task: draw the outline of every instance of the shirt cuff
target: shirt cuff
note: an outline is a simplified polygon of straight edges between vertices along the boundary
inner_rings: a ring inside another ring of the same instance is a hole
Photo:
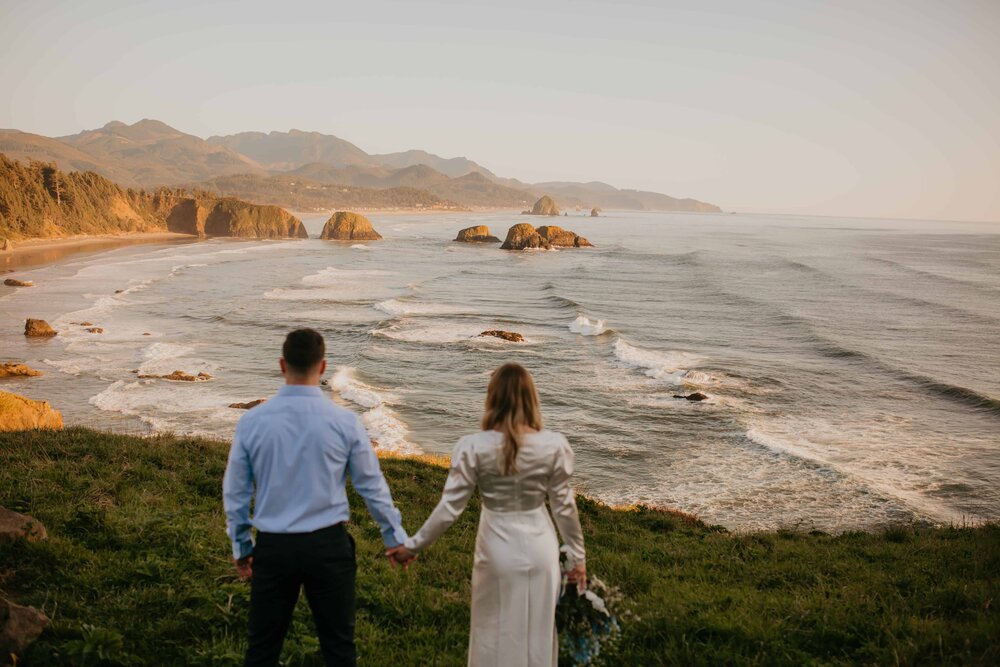
[[[388,531],[383,533],[383,540],[386,547],[391,548],[402,545],[407,541],[408,537],[407,533],[400,525]]]
[[[252,540],[245,540],[245,541],[232,542],[233,550],[233,555],[234,559],[239,560],[252,555],[254,548],[254,544]]]

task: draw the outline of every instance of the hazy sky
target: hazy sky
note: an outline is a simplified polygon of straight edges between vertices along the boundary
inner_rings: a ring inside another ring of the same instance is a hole
[[[55,136],[101,126],[110,120],[158,119],[198,136],[296,128],[335,134],[372,153],[421,148],[446,156],[466,155],[501,175],[529,180],[596,180],[710,201],[730,210],[1000,221],[1000,0],[928,0],[565,2],[507,0],[314,2],[101,1],[0,0],[0,126]]]

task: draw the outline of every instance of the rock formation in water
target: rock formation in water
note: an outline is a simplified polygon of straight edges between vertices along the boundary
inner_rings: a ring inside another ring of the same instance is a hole
[[[150,374],[139,374],[138,379],[162,379],[171,381],[198,382],[207,381],[213,379],[213,376],[204,372],[200,372],[196,375],[192,375],[180,370],[176,370],[171,373],[166,375]]]
[[[530,212],[524,212],[533,215],[559,216],[560,212],[554,200],[549,195],[544,195],[536,201]]]
[[[243,409],[247,410],[257,406],[265,402],[267,399],[258,399],[247,402],[238,402],[229,404],[229,408],[239,409]]]
[[[703,401],[709,398],[707,395],[701,392],[694,392],[687,395],[673,395],[674,398],[685,399],[691,401]]]
[[[538,234],[553,246],[562,247],[593,247],[593,245],[586,239],[569,230],[566,230],[557,226],[549,225],[537,227]]]
[[[9,377],[30,377],[41,376],[42,372],[31,368],[25,364],[12,362],[0,363],[0,378]]]
[[[6,252],[14,250],[14,244],[9,238],[4,240],[2,250]]]
[[[486,242],[499,243],[500,239],[491,235],[488,226],[482,225],[478,225],[460,230],[457,235],[455,241],[462,242]]]
[[[508,250],[519,250],[535,248],[548,249],[552,247],[592,247],[591,242],[569,230],[557,226],[549,225],[536,228],[526,223],[520,223],[511,227],[501,248]]]
[[[12,287],[32,287],[34,282],[28,281],[23,281],[11,278],[9,278],[4,280],[4,285]]]
[[[512,342],[523,342],[524,338],[520,333],[498,330],[489,330],[481,333],[478,337],[495,337]]]
[[[599,217],[599,213],[601,212],[599,208],[593,207],[595,208],[592,208],[590,213],[590,217]]]
[[[169,231],[206,236],[215,236],[259,239],[308,238],[308,234],[300,220],[279,207],[252,204],[232,198],[218,199],[207,197],[183,198],[170,209],[166,219]]]
[[[52,408],[48,402],[32,400],[16,394],[0,391],[0,431],[12,431],[36,429],[62,429],[63,425],[61,414]]]
[[[337,211],[325,224],[320,237],[321,239],[332,240],[356,241],[363,240],[379,240],[383,238],[372,226],[370,222],[365,216],[350,211]]]
[[[540,248],[547,249],[551,247],[548,241],[540,235],[533,225],[526,223],[520,223],[512,226],[508,231],[507,236],[500,249],[511,250],[520,250],[532,248]]]
[[[45,320],[28,318],[26,321],[24,335],[30,337],[50,337],[58,334]]]

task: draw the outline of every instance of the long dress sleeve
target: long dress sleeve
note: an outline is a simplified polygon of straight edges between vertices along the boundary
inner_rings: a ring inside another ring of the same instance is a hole
[[[585,551],[583,534],[573,491],[570,482],[574,469],[575,456],[568,442],[564,438],[556,453],[547,492],[553,519],[568,550],[568,554],[574,564],[585,563]]]
[[[457,444],[452,454],[450,470],[439,502],[418,532],[406,540],[404,544],[409,551],[419,552],[427,548],[449,528],[465,509],[477,484],[477,474],[475,456],[471,443],[463,438]]]

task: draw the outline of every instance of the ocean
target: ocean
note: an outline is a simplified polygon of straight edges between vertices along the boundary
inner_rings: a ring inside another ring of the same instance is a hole
[[[0,389],[50,401],[70,424],[129,432],[167,431],[229,439],[242,412],[227,404],[269,397],[282,383],[277,363],[284,334],[294,327],[313,326],[326,336],[329,368],[324,392],[361,415],[380,450],[447,454],[460,436],[477,429],[490,371],[505,361],[519,361],[535,375],[547,428],[565,432],[577,453],[577,488],[613,505],[643,503],[678,508],[732,529],[864,530],[901,522],[958,523],[1000,519],[1000,224],[726,214],[609,213],[596,219],[578,212],[548,221],[508,214],[370,215],[385,240],[366,242],[216,240],[124,247],[10,275],[35,282],[35,288],[0,288],[0,359],[24,361],[46,373],[41,378],[0,380]],[[500,238],[511,224],[559,224],[589,238],[596,248],[519,252],[451,242],[459,228],[484,223]],[[22,334],[25,317],[45,318],[61,333],[51,340],[26,339]],[[211,373],[211,381],[188,383],[136,377],[177,371]],[[522,333],[523,343],[477,336],[490,328]],[[327,216],[304,216],[307,229],[317,237]],[[674,397],[696,391],[710,397],[701,403]],[[105,329],[103,334],[88,333],[81,321]]]

